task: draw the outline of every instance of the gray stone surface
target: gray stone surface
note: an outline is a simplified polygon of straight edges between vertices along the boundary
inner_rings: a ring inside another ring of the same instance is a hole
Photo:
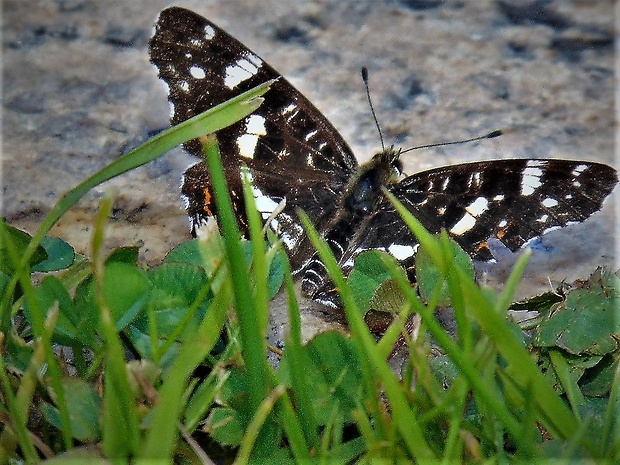
[[[359,76],[361,66],[369,67],[373,98],[387,143],[405,147],[474,136],[499,128],[514,128],[513,134],[480,143],[411,152],[403,159],[408,173],[445,164],[495,158],[544,157],[594,160],[614,164],[614,4],[613,0],[540,2],[508,0],[446,1],[248,1],[183,1],[177,3],[207,16],[258,53],[304,92],[339,129],[362,160],[369,158],[380,146]],[[148,62],[147,41],[158,13],[169,1],[11,0],[3,2],[3,78],[2,213],[12,224],[32,231],[63,193],[89,175],[167,126],[168,112],[165,91]],[[190,237],[178,190],[180,175],[191,159],[178,150],[147,166],[119,178],[91,192],[53,231],[87,254],[99,197],[114,186],[118,201],[108,231],[108,247],[142,242],[142,257],[154,264],[173,246]],[[539,244],[525,284],[534,288],[584,275],[600,264],[614,263],[613,201],[584,225],[547,236]],[[503,281],[506,267],[492,270],[488,281]]]

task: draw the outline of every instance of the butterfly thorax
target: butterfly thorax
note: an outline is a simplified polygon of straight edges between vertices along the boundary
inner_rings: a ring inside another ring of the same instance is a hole
[[[374,209],[377,203],[382,197],[382,187],[387,186],[389,183],[397,181],[402,172],[402,165],[399,159],[399,152],[391,148],[375,154],[370,161],[360,166],[357,172],[349,181],[344,188],[342,201],[343,207],[355,217],[359,215],[366,215]]]

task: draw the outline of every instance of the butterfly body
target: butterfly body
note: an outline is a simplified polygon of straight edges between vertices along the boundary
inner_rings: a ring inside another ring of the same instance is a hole
[[[530,159],[512,159],[467,163],[431,169],[400,179],[402,168],[398,151],[388,148],[360,166],[349,147],[335,128],[309,101],[276,71],[245,46],[206,19],[188,10],[174,7],[162,11],[150,42],[151,61],[158,67],[160,77],[169,85],[169,99],[173,107],[172,124],[177,124],[264,82],[276,79],[260,108],[253,114],[216,134],[234,207],[241,229],[246,226],[240,173],[243,165],[248,167],[254,198],[264,220],[269,219],[288,252],[294,274],[301,279],[303,293],[327,305],[338,306],[324,268],[297,219],[297,209],[304,210],[330,247],[345,272],[351,269],[355,257],[364,250],[382,250],[392,254],[406,267],[411,267],[418,243],[383,193],[386,188],[433,234],[445,229],[473,258],[487,261],[494,258],[487,241],[493,237],[513,251],[552,229],[583,221],[600,208],[617,183],[617,172],[607,165],[584,161]],[[182,188],[193,231],[208,217],[216,215],[208,169],[202,161],[185,171]],[[186,151],[202,159],[202,149],[197,140],[185,144]],[[284,200],[286,206],[272,218],[273,213]]]

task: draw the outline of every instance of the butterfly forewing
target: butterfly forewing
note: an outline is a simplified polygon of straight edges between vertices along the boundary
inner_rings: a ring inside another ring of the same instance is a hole
[[[158,68],[160,77],[169,86],[169,99],[173,107],[171,124],[178,124],[268,80],[276,79],[260,108],[250,116],[216,134],[226,171],[226,175],[241,226],[245,219],[241,195],[240,166],[244,164],[248,166],[258,205],[266,219],[285,196],[287,201],[283,211],[275,221],[292,256],[294,268],[298,268],[311,252],[301,231],[295,212],[296,207],[304,209],[316,225],[324,223],[334,214],[340,189],[357,169],[357,163],[347,144],[324,116],[299,92],[276,71],[245,46],[210,21],[186,9],[172,7],[161,12],[154,35],[149,42],[151,60]],[[202,162],[189,168],[185,175],[182,191],[185,195],[193,229],[217,210],[212,204],[209,176],[206,166]],[[196,139],[185,144],[187,152],[202,158],[202,147]]]
[[[227,180],[240,225],[245,223],[241,184],[241,166],[246,164],[257,206],[265,221],[277,207],[282,210],[271,222],[289,252],[295,273],[301,276],[302,290],[309,296],[331,306],[339,306],[338,297],[317,254],[312,249],[298,221],[296,209],[303,208],[331,248],[345,274],[352,268],[355,258],[364,250],[377,249],[389,252],[406,267],[412,267],[418,242],[383,193],[384,186],[433,234],[445,229],[471,256],[481,260],[494,258],[486,241],[494,237],[513,251],[550,230],[584,220],[598,210],[617,182],[617,172],[609,166],[583,161],[521,159],[478,162],[443,167],[417,173],[400,181],[391,178],[400,171],[399,153],[389,149],[374,157],[372,161],[359,167],[347,144],[323,115],[298,91],[253,52],[205,18],[185,9],[174,7],[162,11],[150,44],[151,61],[158,67],[160,77],[169,85],[169,99],[173,106],[172,124],[179,123],[266,81],[276,79],[260,108],[253,114],[216,134],[225,167]],[[213,203],[209,174],[205,164],[200,162],[186,170],[182,188],[193,227],[217,212]],[[202,157],[202,149],[198,141],[190,141],[184,146],[193,156]]]

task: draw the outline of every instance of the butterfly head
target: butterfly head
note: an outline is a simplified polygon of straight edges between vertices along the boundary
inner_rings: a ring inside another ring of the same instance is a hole
[[[382,187],[386,186],[392,182],[396,182],[402,173],[402,164],[399,159],[400,152],[391,147],[378,153],[368,162],[360,166],[356,175],[352,177],[345,187],[344,192],[343,201],[345,209],[355,216],[368,214],[382,197]]]
[[[400,161],[401,149],[397,150],[392,146],[374,155],[370,162],[367,164],[362,166],[361,170],[366,166],[370,165],[370,169],[376,169],[380,174],[382,184],[386,185],[399,179],[403,172],[402,162]]]

